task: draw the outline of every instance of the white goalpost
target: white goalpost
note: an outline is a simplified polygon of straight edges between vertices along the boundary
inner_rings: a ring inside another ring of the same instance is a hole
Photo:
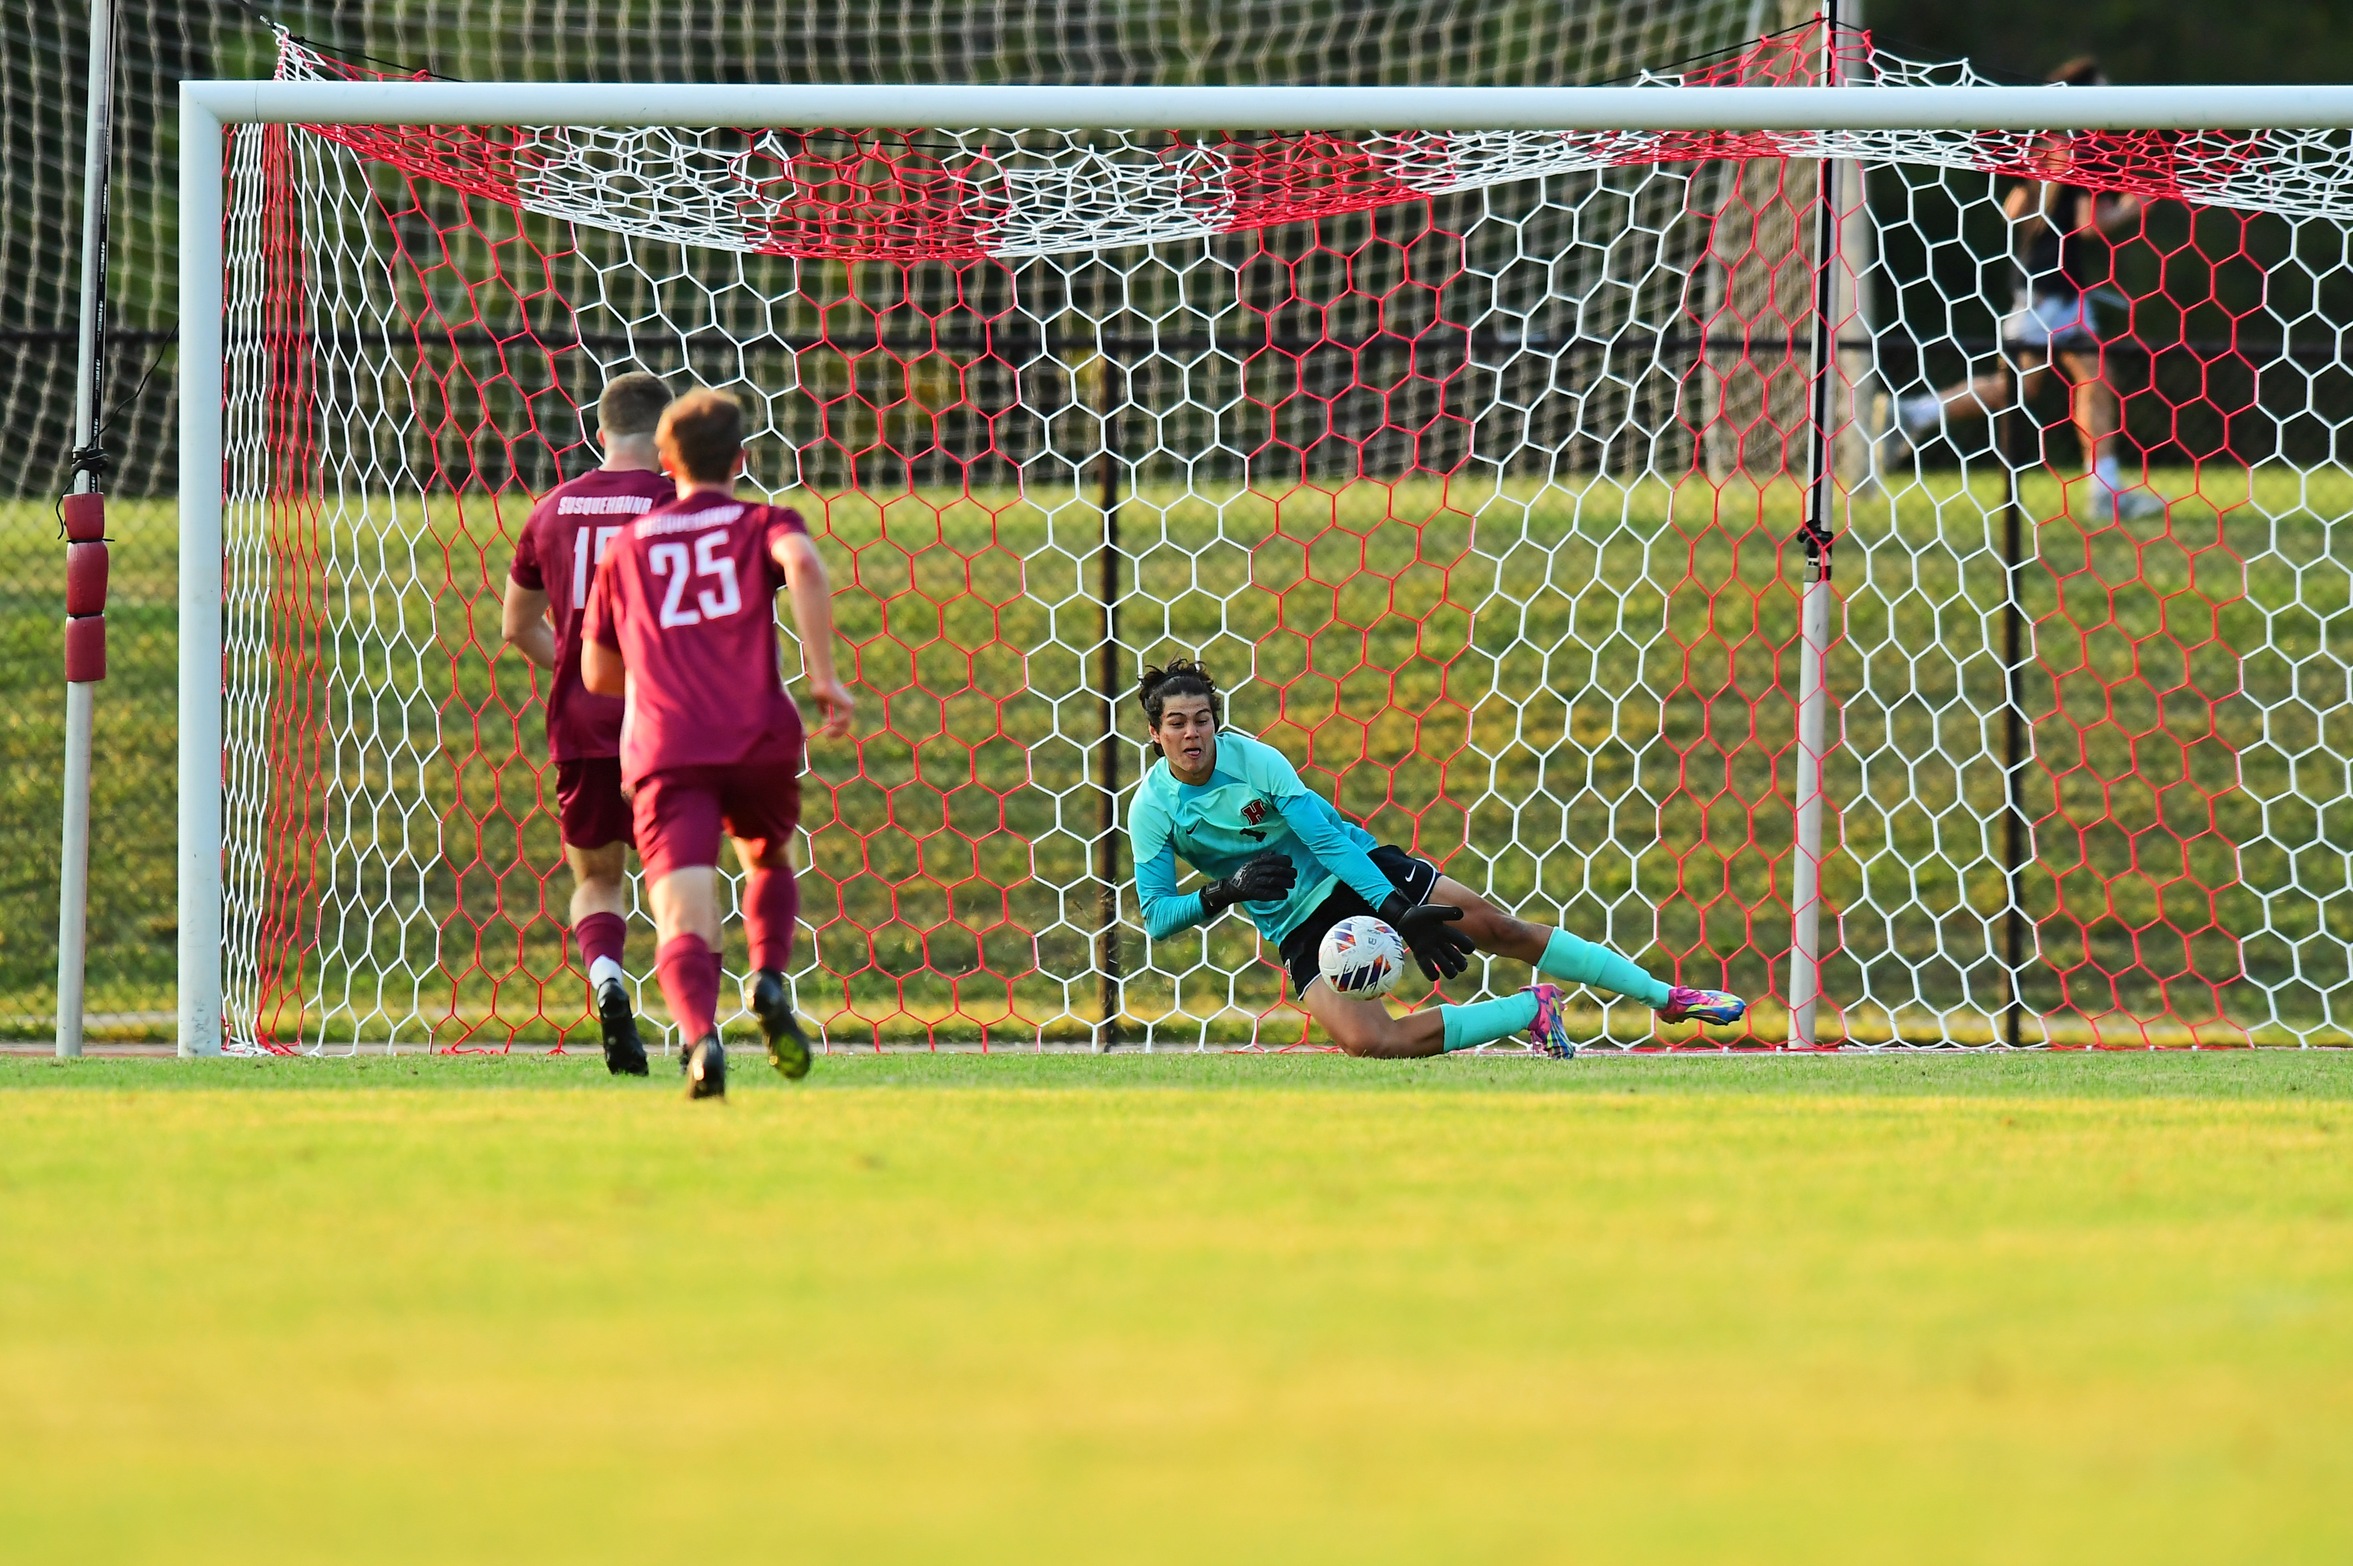
[[[1235,930],[1147,947],[1121,910],[1123,793],[1147,758],[1122,692],[1148,660],[1205,650],[1235,688],[1234,711],[1373,825],[1511,906],[1760,999],[1747,1040],[1770,1045],[2314,1043],[2353,1027],[2353,942],[2331,900],[2353,889],[2353,737],[2324,705],[2353,667],[2331,618],[2353,594],[2353,369],[2327,320],[2353,305],[2353,87],[2009,88],[1953,79],[1816,36],[1703,84],[1578,88],[676,86],[388,81],[296,49],[280,80],[187,82],[180,111],[179,1051],[562,1039],[585,1015],[543,883],[555,872],[530,681],[478,626],[531,495],[583,465],[596,383],[626,367],[738,386],[756,406],[755,482],[797,494],[838,565],[851,670],[876,730],[812,761],[807,942],[797,1004],[836,1043],[1197,1044],[1295,1039],[1273,971]],[[2082,339],[2019,338],[2000,183],[2036,177],[2139,204],[2104,244],[2119,320]],[[2120,503],[2040,384],[2091,363],[2141,457]],[[2010,401],[1899,436],[1897,406],[2006,365]],[[2178,229],[2206,267],[2201,298],[2141,254]],[[1597,1040],[1660,1041],[1623,1007],[1585,1019]]]

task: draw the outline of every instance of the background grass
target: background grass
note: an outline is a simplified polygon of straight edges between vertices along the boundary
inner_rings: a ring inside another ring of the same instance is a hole
[[[7,1062],[0,1070],[0,1310],[21,1326],[0,1348],[0,1529],[26,1557],[103,1561],[253,1559],[793,1559],[2063,1561],[2336,1560],[2353,1540],[2338,1496],[2353,1479],[2353,1166],[2342,1156],[2353,1073],[2340,1055],[1549,1063],[1461,1059],[1384,1069],[1317,1056],[1142,1059],[834,1057],[799,1091],[749,1072],[726,1106],[687,1106],[670,1083],[614,1084],[584,1061]]]
[[[1516,907],[1761,999],[1757,1036],[1783,1031],[1794,645],[1793,490],[1597,481],[1474,491],[1433,481],[1212,494],[1145,488],[1123,499],[1118,663],[1201,647],[1229,672],[1235,720],[1280,744],[1352,812]],[[2339,474],[2159,472],[2164,521],[2097,529],[2075,524],[2047,474],[2028,478],[2027,671],[2027,1001],[2056,1039],[2283,1039],[2341,1030],[2351,977],[2337,700],[2348,663],[2348,573],[2330,542],[2353,497]],[[462,496],[389,528],[381,506],[253,522],[232,577],[231,659],[250,698],[231,704],[231,878],[243,917],[321,933],[324,952],[275,972],[233,962],[232,986],[278,1036],[353,1042],[582,1038],[588,1025],[563,943],[561,874],[531,671],[491,652],[515,508]],[[821,519],[866,715],[858,741],[814,749],[807,917],[818,932],[801,999],[837,1039],[1083,1039],[1096,1017],[1100,513],[1090,495],[825,499]],[[1855,507],[1840,564],[1845,623],[1832,672],[1847,731],[1831,766],[1834,1037],[1984,1040],[2005,1000],[2000,500],[1990,481],[1936,475]],[[161,503],[116,507],[116,662],[100,698],[92,1004],[117,1036],[167,1032],[175,929],[166,844],[172,749],[174,517]],[[1126,1028],[1164,1044],[1301,1036],[1279,1009],[1280,979],[1239,924],[1147,949],[1123,907]],[[54,951],[42,918],[0,934],[0,994],[20,1035],[44,1029]],[[54,768],[45,807],[9,812],[7,871],[29,911],[54,881]],[[260,601],[333,609],[344,630],[271,651],[246,630]],[[28,631],[12,694],[37,718],[49,675]],[[9,730],[38,769],[59,737],[32,720]],[[1647,1037],[1646,1018],[1591,1014],[1588,1031]],[[1123,713],[1121,784],[1147,760]]]

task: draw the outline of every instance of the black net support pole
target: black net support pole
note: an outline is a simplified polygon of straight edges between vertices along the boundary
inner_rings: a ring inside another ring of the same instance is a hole
[[[2024,941],[2022,887],[2027,835],[2023,799],[2025,730],[2022,653],[2023,617],[2021,590],[2024,521],[2019,474],[2024,455],[2021,438],[2028,426],[2022,366],[2012,365],[2010,398],[1997,417],[1996,448],[2004,482],[2002,559],[2004,564],[2003,663],[2005,674],[2004,770],[2005,784],[2003,852],[2005,883],[2003,942],[2005,972],[2004,1039],[2011,1048],[2021,1044],[2023,1003],[2020,991]]]
[[[1118,859],[1121,762],[1117,718],[1123,686],[1118,623],[1121,488],[1120,405],[1125,393],[1119,364],[1107,349],[1097,361],[1100,369],[1099,412],[1103,441],[1099,496],[1103,527],[1098,560],[1098,598],[1100,610],[1099,677],[1103,719],[1098,749],[1099,817],[1095,851],[1095,872],[1099,894],[1095,950],[1099,1017],[1093,1044],[1098,1053],[1118,1047],[1121,1041],[1123,974],[1120,948]]]

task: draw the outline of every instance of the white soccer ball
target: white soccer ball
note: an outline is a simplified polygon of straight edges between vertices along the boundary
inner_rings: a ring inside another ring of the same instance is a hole
[[[1337,993],[1352,998],[1376,999],[1393,992],[1403,974],[1406,956],[1401,939],[1393,927],[1380,918],[1364,914],[1343,919],[1325,934],[1318,953],[1321,976]]]

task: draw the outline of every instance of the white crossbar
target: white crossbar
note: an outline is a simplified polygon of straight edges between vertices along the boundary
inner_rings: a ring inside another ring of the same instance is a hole
[[[182,83],[183,102],[226,122],[723,127],[1033,127],[1061,129],[1735,131],[2353,128],[2353,86],[1865,87],[1246,87],[1003,85],[680,85],[206,80]]]

